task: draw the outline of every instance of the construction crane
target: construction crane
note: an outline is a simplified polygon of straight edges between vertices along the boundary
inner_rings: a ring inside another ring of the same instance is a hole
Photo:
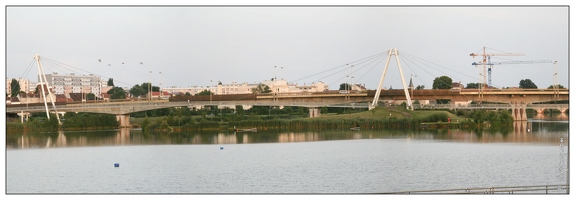
[[[483,47],[483,53],[481,54],[477,54],[473,53],[469,54],[474,58],[477,56],[482,56],[483,58],[482,62],[480,62],[483,67],[483,87],[480,87],[480,89],[482,88],[486,88],[486,75],[485,77],[486,71],[486,66],[488,63],[488,58],[490,61],[490,57],[493,56],[524,56],[524,54],[522,53],[487,53],[486,51],[486,47]],[[489,76],[490,78],[490,74],[489,72]]]
[[[472,65],[487,65],[488,67],[488,83],[487,87],[492,85],[491,80],[491,73],[493,66],[493,65],[497,65],[516,64],[530,64],[547,63],[551,63],[551,61],[549,60],[545,60],[525,61],[513,61],[495,62],[491,62],[490,60],[490,56],[488,56],[488,61],[487,63],[479,62],[473,62]]]

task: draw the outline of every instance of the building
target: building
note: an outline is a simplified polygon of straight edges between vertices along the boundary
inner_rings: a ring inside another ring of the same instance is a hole
[[[187,93],[191,94],[189,95],[194,95],[202,91],[207,90],[213,91],[216,89],[214,88],[198,86],[181,87],[175,86],[171,86],[173,87],[167,87],[160,89],[163,91],[168,92],[172,95],[174,96],[177,95],[184,95]]]
[[[248,94],[252,93],[252,89],[256,87],[260,84],[264,84],[270,87],[271,92],[282,93],[309,92],[322,92],[328,90],[328,85],[320,81],[312,83],[312,85],[306,85],[300,86],[297,84],[289,83],[284,80],[266,80],[259,83],[250,83],[246,82],[242,83],[233,82],[230,84],[219,84],[215,86],[210,86],[204,87],[200,86],[180,87],[174,87],[162,88],[162,91],[168,92],[172,95],[185,95],[187,92],[191,95],[195,95],[200,92],[206,90],[211,91],[214,95],[231,94]]]
[[[460,90],[464,88],[463,84],[460,83],[462,82],[453,82],[452,85],[452,89],[455,90]]]
[[[23,92],[28,92],[30,87],[30,81],[27,79],[16,79],[18,82],[20,87],[20,91]],[[6,79],[6,92],[7,94],[11,94],[12,88],[11,84],[13,79],[9,78],[11,79]]]
[[[357,84],[353,84],[352,87],[352,91],[355,91],[362,92],[367,90],[365,86],[366,85]]]
[[[93,74],[85,75],[76,75],[73,73],[63,75],[56,72],[51,73],[53,74],[46,74],[46,78],[50,86],[54,89],[54,93],[57,94],[83,93],[87,94],[92,93],[98,96],[101,94],[101,85],[103,81],[101,80],[100,76],[94,76]]]
[[[261,82],[264,84],[269,86],[272,91],[272,92],[279,93],[288,93],[309,92],[323,92],[329,90],[329,89],[328,85],[320,81],[316,82],[314,82],[310,85],[305,85],[301,86],[297,84],[289,83],[287,81],[283,80],[268,80]]]
[[[223,94],[248,94],[252,93],[252,88],[256,88],[259,84],[256,83],[250,84],[247,82],[241,83],[233,82],[230,84],[218,84],[215,88],[215,91],[211,90],[214,94],[218,95]],[[213,88],[214,88],[214,87],[210,87]]]

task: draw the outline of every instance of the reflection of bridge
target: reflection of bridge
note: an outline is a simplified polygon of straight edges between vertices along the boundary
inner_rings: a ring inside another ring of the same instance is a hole
[[[59,112],[86,112],[115,114],[123,126],[129,126],[129,113],[165,108],[189,106],[225,106],[232,107],[236,105],[263,106],[297,106],[310,108],[310,117],[319,116],[319,107],[336,107],[369,108],[369,102],[374,98],[375,90],[362,93],[341,94],[337,93],[308,93],[257,95],[245,95],[235,99],[233,95],[213,95],[214,102],[205,100],[200,101],[178,98],[179,101],[155,101],[151,102],[141,101],[131,101],[61,105],[57,108]],[[433,102],[438,99],[447,99],[453,101],[498,102],[504,104],[473,104],[461,106],[454,103],[448,104],[439,104],[422,106],[416,104],[415,109],[435,109],[439,108],[458,109],[511,109],[515,121],[527,120],[525,109],[530,108],[542,114],[544,109],[557,109],[564,113],[568,108],[568,104],[532,104],[542,102],[563,101],[568,100],[569,90],[523,89],[504,89],[502,90],[482,90],[483,96],[479,96],[479,91],[475,90],[418,90],[410,91],[412,100],[429,100]],[[393,101],[397,103],[406,100],[403,90],[383,90],[380,95],[380,99]],[[8,106],[6,111],[11,113],[42,112],[46,109],[42,106],[34,107],[25,107],[21,105],[17,107]]]
[[[568,137],[568,116],[561,117],[557,116],[554,120],[560,120],[563,125],[544,126],[548,117],[540,116],[541,121],[534,117],[531,121],[515,121],[512,132],[492,134],[486,130],[481,131],[456,129],[447,129],[432,131],[414,132],[401,129],[371,130],[367,128],[360,131],[339,130],[324,132],[285,132],[281,133],[271,132],[262,134],[244,133],[223,133],[219,132],[207,133],[184,133],[162,134],[155,137],[143,137],[140,130],[124,128],[111,131],[107,131],[103,134],[90,134],[78,133],[66,134],[66,131],[58,131],[57,135],[45,134],[23,134],[18,136],[9,134],[6,143],[8,149],[21,148],[44,148],[61,147],[127,145],[156,144],[237,144],[277,142],[302,142],[332,140],[387,138],[417,140],[446,140],[459,142],[480,143],[497,143],[502,142],[525,143],[543,143],[560,145],[560,137]],[[563,127],[558,130],[551,130],[550,127]],[[565,145],[569,145],[569,141],[565,140]]]

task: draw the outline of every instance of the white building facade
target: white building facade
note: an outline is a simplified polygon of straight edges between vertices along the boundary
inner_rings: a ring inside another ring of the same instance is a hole
[[[20,87],[20,91],[23,92],[28,92],[30,87],[30,81],[27,79],[16,79],[18,82]],[[11,84],[13,79],[9,78],[11,79],[6,79],[6,93],[11,94],[12,88]]]
[[[162,91],[166,91],[174,95],[181,94],[183,95],[187,93],[194,95],[202,91],[206,90],[211,91],[214,95],[231,94],[248,94],[252,93],[252,89],[258,86],[260,83],[246,83],[248,82],[241,83],[233,82],[230,84],[220,84],[212,86],[203,87],[199,86],[181,87],[174,87],[162,88]],[[328,85],[320,81],[319,82],[315,82],[310,85],[306,85],[300,86],[297,84],[288,83],[287,81],[283,80],[278,80],[272,81],[266,80],[261,83],[269,86],[271,91],[277,93],[287,93],[310,92],[321,92],[329,90]]]
[[[54,94],[64,94],[66,95],[70,93],[85,93],[87,94],[92,93],[98,96],[101,94],[101,89],[103,81],[101,80],[100,76],[94,76],[93,74],[87,75],[75,75],[74,73],[66,74],[59,74],[55,72],[51,74],[46,74],[46,78],[49,84],[54,90]]]

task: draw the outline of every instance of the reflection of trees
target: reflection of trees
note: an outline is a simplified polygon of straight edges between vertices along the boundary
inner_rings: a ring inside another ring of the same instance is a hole
[[[482,138],[483,134],[483,129],[481,128],[474,128],[472,131],[474,134],[478,139]]]
[[[540,127],[542,130],[546,130],[552,132],[559,132],[563,131],[568,130],[569,126],[569,123],[539,123],[541,122],[537,123],[538,127]],[[534,125],[535,127],[535,123],[534,121]]]
[[[403,139],[408,138],[416,140],[446,140],[468,142],[518,142],[549,143],[558,144],[559,139],[568,137],[569,123],[563,122],[537,122],[517,121],[512,126],[484,129],[407,129],[362,130],[358,131],[344,130],[336,130],[309,132],[294,132],[282,133],[278,132],[232,133],[205,132],[197,133],[182,132],[160,133],[144,133],[140,130],[128,129],[96,131],[67,131],[19,134],[6,134],[6,145],[7,149],[20,148],[42,148],[72,146],[99,146],[155,144],[220,144],[253,143],[302,142],[336,140],[365,139]]]
[[[512,131],[513,128],[512,127],[504,126],[506,127],[501,127],[499,130],[499,131],[503,137],[504,138],[506,138],[508,134]]]

